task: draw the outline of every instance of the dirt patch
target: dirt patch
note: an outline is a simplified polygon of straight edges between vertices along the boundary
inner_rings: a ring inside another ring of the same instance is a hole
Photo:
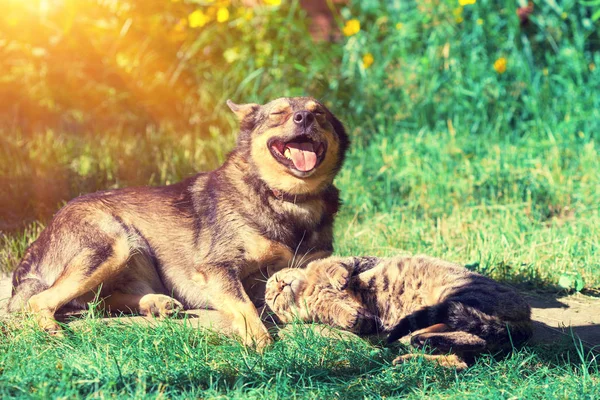
[[[532,307],[532,316],[535,323],[534,341],[538,343],[555,343],[559,341],[573,341],[573,336],[577,337],[589,348],[600,345],[600,298],[577,294],[561,297],[550,294],[540,294],[528,292],[523,294]]]
[[[9,297],[10,299],[12,288],[12,281],[10,277],[0,274],[0,316],[6,313],[6,308]]]
[[[561,297],[552,294],[525,292],[523,294],[531,305],[535,324],[535,331],[533,341],[536,343],[553,344],[561,342],[573,342],[573,335],[577,337],[589,348],[600,345],[600,298],[592,297],[579,294]],[[188,317],[181,320],[195,327],[212,328],[220,330],[227,330],[231,323],[218,312],[209,310],[190,310],[184,314]],[[0,316],[6,313],[6,304],[11,293],[11,281],[9,277],[0,277]],[[139,317],[106,318],[107,323],[125,324],[138,323],[151,325],[157,321],[153,318]],[[76,320],[70,323],[73,327],[85,329],[85,323],[81,320]]]

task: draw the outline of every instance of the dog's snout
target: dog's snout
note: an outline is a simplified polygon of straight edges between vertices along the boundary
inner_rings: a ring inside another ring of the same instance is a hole
[[[307,128],[314,122],[315,118],[313,113],[309,111],[299,111],[294,113],[293,119],[295,123],[306,128]]]

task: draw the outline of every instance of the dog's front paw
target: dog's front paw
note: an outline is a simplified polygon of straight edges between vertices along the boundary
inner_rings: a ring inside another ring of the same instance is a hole
[[[266,329],[261,329],[257,331],[252,331],[248,330],[242,333],[241,339],[243,344],[247,347],[255,349],[258,352],[262,354],[267,346],[273,343],[273,339]]]
[[[273,339],[270,334],[266,333],[253,338],[252,341],[251,345],[256,349],[256,351],[262,354],[267,347],[271,344],[273,343]]]

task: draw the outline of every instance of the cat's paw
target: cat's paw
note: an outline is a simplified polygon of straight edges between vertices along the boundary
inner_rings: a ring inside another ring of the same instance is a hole
[[[328,276],[331,284],[334,289],[339,290],[345,290],[348,286],[350,278],[350,274],[348,270],[336,264],[331,266],[327,271]]]
[[[398,365],[409,362],[415,359],[423,359],[434,362],[443,367],[448,368],[453,368],[459,371],[462,371],[468,368],[467,363],[458,356],[454,354],[444,355],[413,354],[406,354],[395,358],[392,362],[393,365]]]
[[[183,305],[178,301],[168,296],[160,294],[147,294],[140,299],[139,308],[140,314],[145,315],[168,316],[176,313],[184,309]]]
[[[347,330],[353,332],[358,330],[360,323],[362,315],[359,309],[343,308],[337,316],[337,325],[342,329]]]

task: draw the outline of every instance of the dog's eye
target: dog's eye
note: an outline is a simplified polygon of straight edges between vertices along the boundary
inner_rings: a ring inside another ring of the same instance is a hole
[[[269,115],[275,116],[282,115],[286,112],[282,110],[282,111],[271,112],[271,114]]]

